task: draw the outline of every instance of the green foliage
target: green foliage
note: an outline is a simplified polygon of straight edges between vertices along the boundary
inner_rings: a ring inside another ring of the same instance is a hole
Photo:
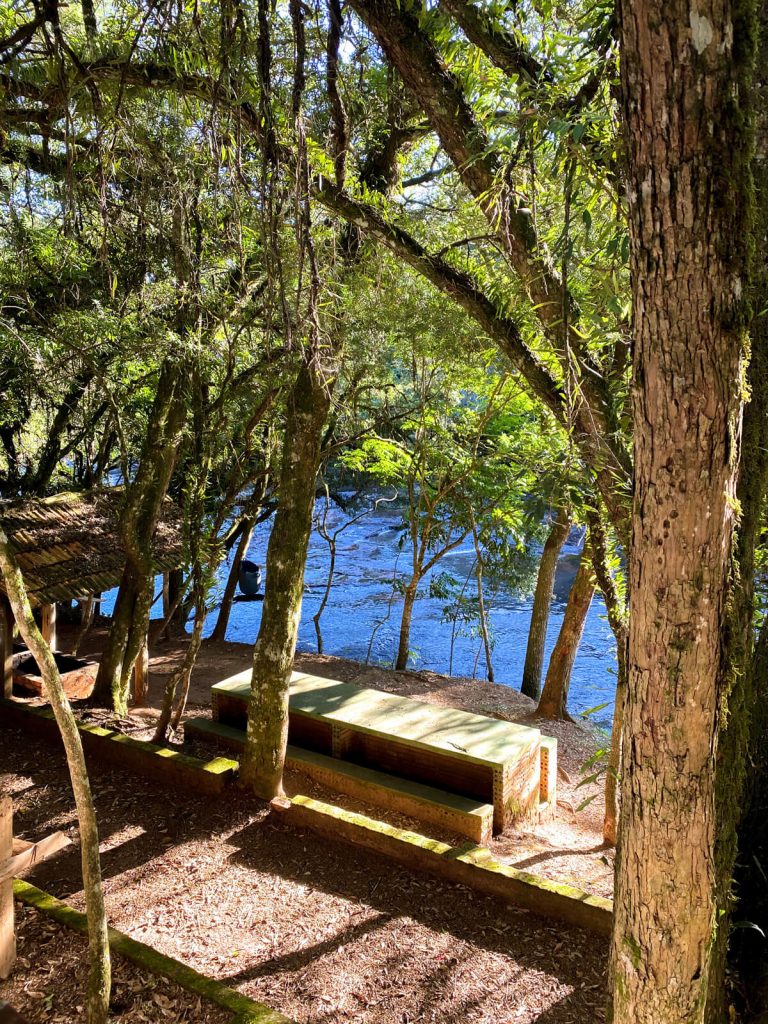
[[[97,7],[97,33],[88,35],[79,3],[61,9],[56,33],[34,23],[37,6],[25,1],[0,12],[0,39],[32,28],[2,55],[7,74],[7,144],[0,169],[0,277],[5,285],[0,314],[0,492],[7,496],[110,483],[134,475],[145,446],[162,366],[176,366],[186,411],[171,492],[184,508],[190,549],[215,562],[227,513],[273,465],[285,421],[284,393],[307,349],[313,274],[296,211],[300,209],[293,31],[287,4],[269,5],[269,61],[255,5],[160,3],[149,8],[124,0]],[[522,592],[530,586],[533,542],[550,505],[588,502],[593,467],[585,469],[573,416],[586,380],[604,381],[608,438],[620,448],[627,425],[628,253],[615,103],[616,59],[613,9],[607,3],[509,4],[488,1],[474,6],[541,71],[511,71],[498,65],[442,5],[404,4],[456,83],[481,135],[494,180],[483,195],[472,195],[425,112],[350,9],[346,10],[338,59],[338,84],[346,131],[346,191],[423,248],[420,266],[374,246],[366,233],[310,197],[308,217],[320,290],[316,303],[322,362],[335,383],[334,406],[322,453],[325,473],[363,485],[394,486],[408,499],[402,539],[417,577],[430,570],[458,539],[476,529],[488,588],[500,581]],[[311,185],[334,180],[334,109],[328,87],[327,7],[304,4],[307,30],[301,129],[306,133]],[[424,273],[432,260],[469,283],[496,317],[506,317],[564,395],[560,420],[490,338],[485,320]],[[503,222],[487,210],[511,197],[535,265],[568,284],[568,345],[505,250]],[[275,153],[267,154],[268,129],[274,129]],[[266,395],[270,410],[252,422]]]

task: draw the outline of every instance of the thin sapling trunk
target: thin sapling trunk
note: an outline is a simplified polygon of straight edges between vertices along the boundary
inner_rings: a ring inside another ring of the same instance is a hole
[[[45,695],[51,706],[62,738],[75,800],[80,832],[82,870],[88,928],[90,967],[84,1018],[88,1024],[107,1024],[111,981],[111,969],[107,919],[102,888],[97,821],[78,726],[66,695],[53,654],[36,625],[24,582],[8,539],[0,528],[0,567],[11,606],[22,636],[40,668]]]

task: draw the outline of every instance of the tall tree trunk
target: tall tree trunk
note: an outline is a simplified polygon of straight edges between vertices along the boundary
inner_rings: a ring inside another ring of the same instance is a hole
[[[765,878],[768,873],[768,619],[764,619],[749,670],[751,678],[749,690],[753,699],[747,752],[750,768],[745,812],[739,828],[739,855],[735,878],[738,901],[736,917],[757,927],[741,927],[733,936],[733,958],[751,1014],[749,1018],[757,1024],[768,1022],[768,957],[766,953],[768,930],[768,885]],[[714,1012],[722,1007],[718,989],[714,989],[714,978],[708,1005],[708,1021],[720,1023]],[[716,966],[720,982],[725,972],[725,964],[718,962]]]
[[[556,719],[568,719],[567,702],[572,670],[587,616],[595,590],[595,582],[589,543],[587,540],[581,556],[577,572],[570,590],[560,631],[550,658],[544,687],[536,711],[537,716]]]
[[[108,928],[102,888],[97,821],[79,731],[65,692],[53,654],[36,625],[23,580],[7,537],[0,528],[0,567],[14,615],[22,636],[40,668],[45,695],[51,706],[62,738],[75,800],[80,834],[82,871],[88,927],[90,966],[85,1017],[87,1024],[106,1024],[108,1016],[111,976]]]
[[[92,626],[94,618],[96,603],[96,595],[90,595],[90,596],[78,602],[80,610],[80,622],[79,627],[73,638],[70,652],[73,657],[77,655],[78,649],[86,637]]]
[[[241,521],[234,530],[239,531],[236,551],[232,562],[215,627],[210,639],[216,642],[223,642],[226,637],[226,632],[238,581],[240,565],[248,550],[256,523],[265,520],[264,503],[269,483],[269,475],[265,473],[259,479],[249,500]],[[226,547],[230,548],[235,539],[227,541]]]
[[[243,525],[226,583],[215,627],[210,639],[215,642],[223,642],[226,637],[226,631],[238,582],[240,565],[247,552],[253,535],[254,523],[254,518],[249,518]]]
[[[748,282],[747,249],[752,227],[749,103],[754,11],[751,4],[701,0],[694,6],[657,0],[621,0],[622,87],[627,134],[632,287],[634,312],[633,421],[635,425],[635,493],[630,560],[629,665],[621,776],[620,840],[617,861],[611,965],[612,1019],[620,1024],[702,1024],[718,918],[715,801],[715,767],[721,715],[727,687],[723,672],[724,630],[737,481]]]
[[[603,831],[604,840],[612,845],[616,845],[618,830],[618,801],[623,722],[627,685],[627,653],[628,631],[627,608],[610,570],[608,533],[605,518],[598,502],[598,507],[587,514],[594,572],[605,602],[609,622],[616,641],[617,655],[617,681],[611,737],[605,785],[605,805]]]
[[[317,610],[313,618],[316,634],[318,654],[323,654],[323,637],[320,623],[323,614],[328,602],[334,579],[337,548],[336,537],[325,534],[329,549],[329,562],[325,586],[322,598]]]
[[[605,783],[605,806],[603,824],[603,838],[606,843],[616,846],[618,838],[618,819],[621,763],[623,728],[627,688],[627,660],[626,643],[617,648],[617,684]]]
[[[184,374],[179,364],[169,358],[163,365],[136,479],[127,485],[120,525],[126,556],[126,564],[91,700],[96,706],[112,707],[117,714],[126,714],[131,673],[135,661],[145,641],[153,597],[154,571],[152,541],[177,455],[180,431],[186,414],[186,397],[184,391]]]
[[[164,619],[168,620],[167,628],[174,627],[183,633],[185,626],[185,619],[181,607],[184,600],[185,583],[183,569],[171,569],[168,573],[168,611],[164,611]]]
[[[484,560],[479,536],[476,523],[472,515],[472,530],[476,559],[475,571],[478,606],[478,615],[486,662],[486,675],[489,682],[494,682],[494,671],[492,661],[492,646],[484,598],[483,583]]]
[[[405,589],[399,636],[398,647],[395,664],[395,669],[402,672],[407,668],[410,646],[410,635],[412,616],[417,594],[419,578],[414,575],[409,582]]]
[[[200,568],[195,568],[196,579],[194,588],[196,597],[195,618],[192,632],[181,663],[171,672],[165,686],[162,706],[152,743],[161,744],[167,742],[169,725],[174,732],[178,729],[186,704],[192,673],[201,644],[207,609],[205,604],[206,590]],[[180,686],[180,691],[175,710],[173,704]]]
[[[765,879],[768,832],[765,794],[768,790],[768,691],[766,668],[768,657],[768,635],[763,627],[757,646],[753,642],[755,610],[755,550],[760,538],[768,477],[768,318],[765,313],[768,302],[768,11],[764,3],[759,6],[759,44],[755,80],[756,137],[753,176],[757,200],[754,232],[756,255],[751,288],[753,317],[750,329],[751,360],[749,370],[750,400],[744,411],[741,470],[737,494],[741,511],[732,572],[734,584],[726,632],[726,662],[724,669],[731,689],[723,736],[719,745],[716,784],[718,831],[718,929],[710,979],[707,1018],[709,1024],[717,1024],[725,1018],[725,970],[731,906],[735,892],[740,904],[738,916],[757,924],[768,935],[768,886]],[[745,954],[741,980],[750,991],[750,1001],[768,1020],[768,965],[760,971],[751,954],[766,958],[767,941],[752,929],[739,929],[738,958]],[[732,882],[732,869],[737,841],[739,853],[735,888]],[[745,807],[744,822],[739,821]]]
[[[541,683],[543,671],[545,646],[558,559],[571,527],[571,517],[565,509],[558,509],[543,548],[534,596],[521,689],[522,693],[534,700],[538,700],[541,692]]]
[[[282,777],[287,737],[289,688],[302,605],[304,572],[311,529],[323,428],[330,405],[331,386],[314,361],[302,366],[288,399],[288,411],[279,483],[279,503],[267,550],[265,591],[260,628],[254,651],[246,746],[241,764],[241,777],[256,795],[268,800],[282,794]]]

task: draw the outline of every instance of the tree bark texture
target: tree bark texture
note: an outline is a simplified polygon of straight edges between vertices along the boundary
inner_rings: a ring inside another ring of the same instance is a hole
[[[754,87],[756,118],[756,143],[752,167],[756,198],[755,221],[755,258],[751,284],[753,317],[750,329],[749,401],[744,412],[741,468],[737,495],[741,512],[732,573],[735,582],[727,625],[725,669],[730,690],[724,735],[719,746],[716,788],[718,825],[719,909],[720,926],[711,974],[707,1018],[709,1024],[719,1024],[728,1011],[724,1003],[727,943],[734,888],[739,904],[736,917],[755,923],[768,935],[768,887],[764,874],[768,859],[768,637],[764,624],[758,642],[754,643],[755,593],[755,554],[761,532],[768,479],[768,317],[764,314],[768,303],[768,11],[764,3],[758,7],[759,44]],[[740,929],[735,935],[735,957],[748,998],[759,1020],[768,1019],[768,971],[766,939],[753,929]],[[734,887],[731,872],[737,841],[739,854]]]
[[[40,668],[44,693],[52,708],[62,739],[75,800],[80,834],[82,871],[88,929],[90,968],[86,999],[85,1018],[87,1024],[106,1024],[108,1017],[111,976],[108,928],[102,888],[97,821],[78,727],[65,692],[53,654],[36,625],[23,580],[7,537],[0,528],[0,567],[14,615],[22,636]]]
[[[260,629],[254,650],[246,745],[241,765],[241,778],[258,796],[268,800],[282,794],[282,775],[287,740],[289,688],[301,611],[307,550],[310,536],[323,429],[330,405],[331,385],[317,365],[309,360],[301,367],[288,400],[288,410],[279,483],[279,503],[267,550],[265,589]]]
[[[586,619],[596,588],[589,545],[586,544],[579,563],[579,567],[570,590],[560,631],[550,658],[544,687],[536,711],[537,716],[558,719],[568,719],[567,704],[571,675]]]
[[[563,509],[559,509],[553,521],[542,551],[533,601],[532,610],[521,689],[522,693],[534,700],[538,700],[541,693],[541,684],[544,662],[544,653],[556,572],[560,552],[567,538],[571,524],[570,515]]]
[[[721,668],[737,480],[747,308],[747,242],[751,232],[750,129],[748,110],[753,38],[752,4],[701,0],[695,5],[647,0],[620,3],[622,93],[626,126],[634,326],[633,419],[635,426],[635,488],[629,573],[630,603],[627,698],[624,721],[619,849],[617,860],[611,964],[611,1005],[613,1024],[699,1024],[703,1021],[717,915],[715,769],[722,704],[726,689]]]

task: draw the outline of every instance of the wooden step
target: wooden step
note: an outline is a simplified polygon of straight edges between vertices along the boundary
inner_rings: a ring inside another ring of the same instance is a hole
[[[288,744],[285,765],[290,769],[302,771],[320,783],[356,798],[424,821],[465,836],[480,844],[485,844],[491,839],[493,827],[493,806],[473,799]],[[211,742],[238,753],[244,747],[245,731],[205,718],[193,718],[185,721],[185,737]]]
[[[240,753],[245,743],[245,730],[231,726],[203,717],[195,717],[184,720],[184,733],[185,739],[196,739],[201,741],[214,743],[219,747]]]

